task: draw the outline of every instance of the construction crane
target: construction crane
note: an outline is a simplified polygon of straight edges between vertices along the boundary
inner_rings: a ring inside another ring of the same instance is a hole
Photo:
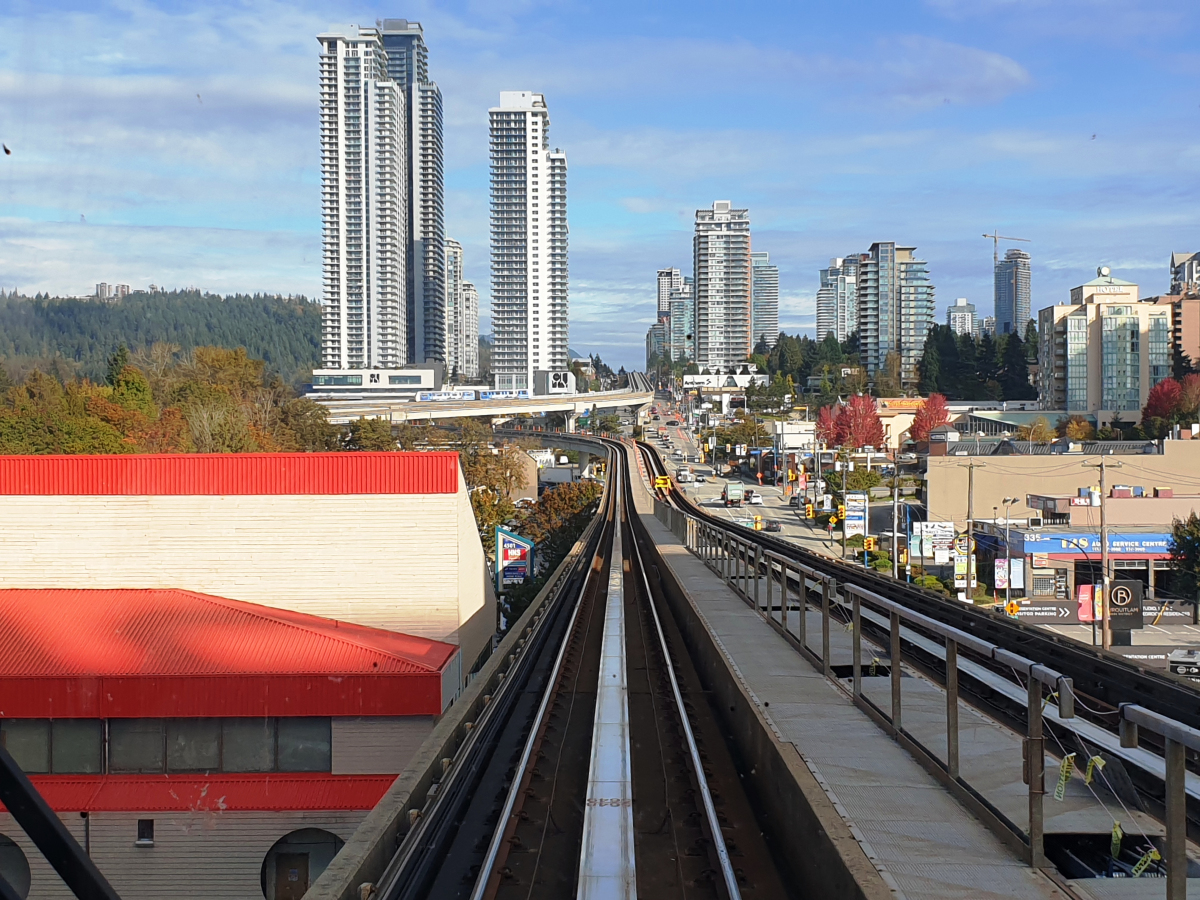
[[[994,243],[994,267],[998,265],[998,241],[1002,239],[1008,241],[1012,241],[1031,242],[1030,239],[1026,239],[1017,237],[1010,237],[998,235],[998,229],[995,233],[989,234],[986,233],[982,235],[983,237],[993,239]]]

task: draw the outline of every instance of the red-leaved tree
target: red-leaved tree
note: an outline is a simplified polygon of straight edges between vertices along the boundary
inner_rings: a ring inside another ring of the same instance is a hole
[[[1178,408],[1179,412],[1187,416],[1195,416],[1200,410],[1200,374],[1193,373],[1185,376],[1180,382],[1181,392]]]
[[[1167,420],[1174,414],[1179,405],[1182,393],[1182,388],[1179,382],[1172,378],[1168,378],[1159,383],[1152,388],[1147,396],[1147,401],[1142,413],[1142,420],[1144,424],[1155,418]]]
[[[928,440],[929,434],[932,429],[949,422],[949,413],[945,396],[938,393],[932,393],[917,411],[910,429],[910,436],[914,441],[923,442]]]
[[[839,444],[837,425],[837,414],[835,406],[831,405],[820,408],[818,413],[816,431],[818,438],[828,444],[833,445]]]
[[[838,414],[835,425],[841,445],[856,448],[869,445],[878,447],[884,443],[884,430],[878,415],[875,400],[867,395],[854,395]]]

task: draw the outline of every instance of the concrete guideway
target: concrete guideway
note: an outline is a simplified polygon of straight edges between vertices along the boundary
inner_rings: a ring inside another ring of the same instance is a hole
[[[564,413],[567,417],[568,431],[573,431],[575,419],[595,408],[603,410],[646,406],[654,401],[654,392],[636,391],[615,391],[556,396],[533,397],[527,400],[500,400],[444,402],[345,400],[318,400],[328,411],[329,421],[334,424],[346,424],[359,418],[383,418],[395,424],[416,423],[467,417],[486,417],[496,420],[509,419],[524,415],[542,415],[548,413]]]

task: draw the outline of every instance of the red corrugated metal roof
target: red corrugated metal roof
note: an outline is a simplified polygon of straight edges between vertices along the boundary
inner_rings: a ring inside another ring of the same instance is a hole
[[[32,781],[52,809],[58,812],[146,812],[185,811],[199,814],[232,811],[362,810],[373,808],[394,781],[395,775],[368,775],[340,776],[321,773],[282,774],[223,774],[210,776],[186,775],[31,776]]]
[[[455,493],[459,488],[457,452],[344,453],[281,453],[61,456],[0,456],[0,495],[178,495],[341,494],[426,494]]]
[[[1,589],[0,594],[0,716],[21,717],[284,715],[433,715],[441,713],[441,674],[458,650],[453,644],[182,590],[47,590]]]

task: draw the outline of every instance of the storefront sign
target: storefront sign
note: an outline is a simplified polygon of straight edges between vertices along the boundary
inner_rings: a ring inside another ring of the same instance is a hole
[[[844,527],[844,532],[847,537],[857,535],[866,536],[867,501],[867,494],[860,492],[847,492],[845,496],[846,516]]]
[[[1017,558],[1010,560],[998,557],[995,561],[995,588],[1002,589],[1024,590],[1025,586],[1024,571],[1024,560]],[[1010,563],[1011,565],[1011,579],[1010,576]]]
[[[1100,539],[1096,534],[1074,533],[1048,535],[1027,533],[1024,537],[1024,550],[1026,555],[1039,554],[1072,555],[1080,558],[1097,556],[1101,551]],[[1109,533],[1109,554],[1144,556],[1168,556],[1171,537],[1170,533],[1115,534]]]

